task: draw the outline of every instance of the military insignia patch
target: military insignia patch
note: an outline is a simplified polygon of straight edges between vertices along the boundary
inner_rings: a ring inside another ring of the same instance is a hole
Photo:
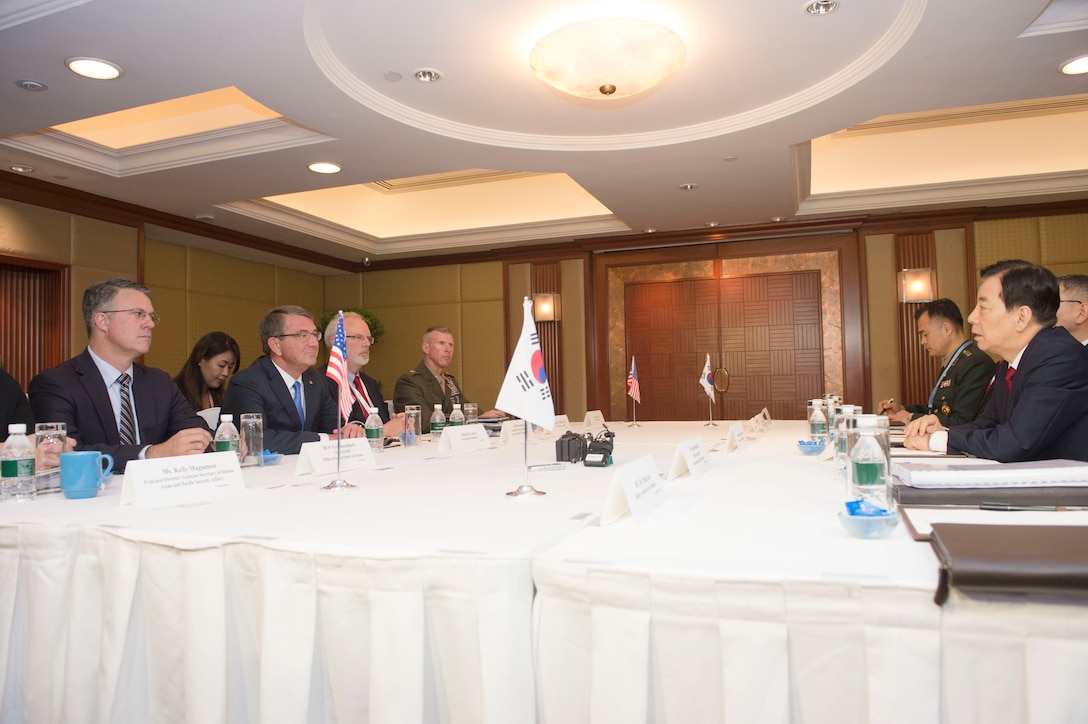
[[[952,379],[947,379],[943,381],[942,381],[939,387],[942,388],[946,388],[950,387],[952,383]]]
[[[948,404],[944,404],[941,408],[941,412],[946,415],[950,414],[951,410],[950,406]]]

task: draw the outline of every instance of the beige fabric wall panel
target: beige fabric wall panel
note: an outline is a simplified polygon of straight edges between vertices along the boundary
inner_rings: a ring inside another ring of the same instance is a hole
[[[72,254],[71,215],[66,213],[29,205],[0,198],[0,253],[63,264],[70,263]]]
[[[188,288],[188,251],[186,247],[157,240],[148,237],[145,241],[145,284],[156,289],[165,288],[184,290]]]
[[[173,376],[180,370],[192,347],[189,326],[188,293],[183,289],[160,287],[148,284],[153,294],[153,303],[156,313],[163,319],[154,328],[152,334],[152,343],[149,353],[144,356],[144,363],[150,366],[163,368]]]
[[[895,267],[895,238],[893,234],[880,235],[865,236],[866,273],[867,277],[870,373],[872,392],[872,400],[845,400],[853,404],[861,403],[867,413],[875,410],[875,402],[890,396],[899,397],[900,357],[898,338],[898,320],[897,277],[898,271]]]
[[[562,308],[562,356],[563,408],[571,421],[583,420],[587,411],[586,344],[585,266],[582,259],[560,261]]]
[[[493,408],[505,375],[506,361],[504,352],[503,315],[503,304],[501,300],[466,302],[462,304],[462,333],[457,342],[457,352],[460,357],[462,373],[459,378],[469,398],[477,402],[482,412]]]
[[[502,300],[503,296],[502,275],[502,262],[488,262],[486,263],[468,264],[460,265],[461,287],[461,300],[466,301],[489,301]]]
[[[72,216],[72,265],[109,271],[108,277],[122,277],[135,280],[137,276],[137,252],[138,234],[136,228],[128,227],[78,216]]]
[[[277,305],[276,288],[277,279],[275,266],[228,256],[197,248],[189,248],[187,271],[188,276],[187,287],[193,294],[216,294],[261,302],[269,308]]]
[[[365,274],[345,274],[328,276],[324,278],[324,307],[326,314],[338,310],[352,308],[366,309],[362,303],[363,296],[362,289]]]
[[[315,324],[323,314],[324,308],[324,281],[322,276],[299,271],[276,267],[275,272],[275,306],[281,305],[292,304],[301,306],[308,310],[315,318]]]
[[[1038,218],[1018,218],[979,222],[974,225],[976,269],[981,269],[1000,260],[1018,258],[1037,264],[1042,263],[1039,236]]]
[[[1088,213],[1039,218],[1042,263],[1059,275],[1069,273],[1088,273]]]
[[[510,349],[506,351],[506,355],[512,354],[523,325],[524,314],[523,307],[523,301],[526,296],[531,296],[532,285],[531,280],[532,265],[528,263],[512,264],[508,266],[508,285],[506,305],[507,325],[506,334]]]
[[[966,242],[966,234],[964,229],[948,229],[934,231],[936,258],[937,292],[939,297],[952,299],[959,307],[964,318],[965,331],[969,331],[970,326],[965,322],[974,304],[974,290],[968,287],[968,279],[973,271],[967,271]]]
[[[363,296],[364,308],[370,309],[378,305],[387,306],[404,306],[458,303],[461,298],[461,281],[459,265],[448,265],[444,266],[393,270],[377,272],[363,272]]]

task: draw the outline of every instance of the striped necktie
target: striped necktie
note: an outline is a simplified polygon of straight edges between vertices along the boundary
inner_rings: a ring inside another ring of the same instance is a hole
[[[370,416],[369,408],[374,406],[373,405],[359,376],[355,374],[354,379],[354,386],[360,395],[365,404],[361,406],[363,410],[364,421]]]
[[[131,393],[131,378],[127,373],[123,373],[117,378],[120,385],[120,421],[119,436],[121,445],[137,445],[137,439],[134,421],[134,414]]]

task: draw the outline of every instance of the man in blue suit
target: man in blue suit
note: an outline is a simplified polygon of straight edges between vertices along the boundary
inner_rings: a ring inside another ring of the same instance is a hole
[[[1060,297],[1058,281],[1048,269],[1020,261],[1004,261],[983,269],[975,307],[968,319],[975,339],[980,348],[1004,358],[996,367],[991,398],[979,416],[971,423],[945,429],[934,416],[926,416],[911,422],[906,429],[906,447],[969,455],[1006,462],[1064,458],[1088,461],[1088,351],[1062,327],[1054,327]]]
[[[111,279],[87,288],[81,303],[89,341],[83,353],[32,378],[28,391],[36,420],[67,423],[67,436],[77,442],[76,450],[98,450],[113,456],[115,472],[122,472],[129,460],[204,453],[213,438],[204,421],[192,408],[166,372],[134,362],[150,348],[152,332],[160,318],[154,313],[150,291],[143,285],[124,279]]]
[[[260,323],[260,335],[265,356],[258,358],[250,367],[233,375],[223,402],[222,412],[234,414],[236,420],[243,413],[261,413],[263,417],[265,447],[270,451],[297,455],[303,443],[339,437],[350,438],[366,436],[363,426],[348,423],[338,430],[338,408],[324,381],[322,373],[315,369],[320,334],[310,313],[299,306],[285,305],[270,310]]]

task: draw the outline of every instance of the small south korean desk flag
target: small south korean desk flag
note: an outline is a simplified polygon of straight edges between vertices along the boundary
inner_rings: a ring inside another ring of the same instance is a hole
[[[496,402],[496,408],[550,431],[553,427],[555,418],[553,402],[543,363],[543,359],[532,313],[532,301],[527,297],[523,301],[524,313],[523,328]]]
[[[699,383],[703,388],[710,400],[713,401],[714,397],[713,375],[711,370],[710,363],[709,353],[708,353]]]

